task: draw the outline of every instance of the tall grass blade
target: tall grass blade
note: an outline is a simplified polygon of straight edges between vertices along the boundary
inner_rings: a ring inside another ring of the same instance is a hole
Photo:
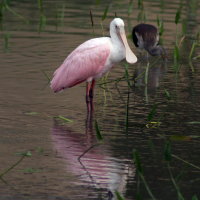
[[[2,179],[5,174],[6,174],[18,165],[22,162],[25,157],[29,157],[32,156],[31,152],[29,151],[19,154],[21,155],[21,158],[15,163],[10,167],[1,173],[0,174],[0,178]]]
[[[181,15],[181,8],[179,8],[176,13],[175,18],[175,24],[177,25],[179,23]]]
[[[182,35],[185,35],[187,30],[187,21],[186,20],[182,20]]]
[[[192,200],[198,200],[197,194],[196,196],[195,194],[192,198]]]
[[[20,14],[16,12],[9,6],[8,5],[7,3],[5,6],[5,7],[10,13],[11,11],[11,13],[19,18],[21,18],[24,22],[28,24],[29,22],[27,19]]]
[[[43,10],[43,0],[38,0],[38,8],[39,10]]]
[[[125,76],[127,83],[129,87],[130,88],[131,88],[131,84],[129,78],[128,65],[128,64],[123,65],[125,66]]]
[[[178,200],[185,200],[183,196],[180,191],[179,187],[176,182],[173,176],[170,165],[169,164],[168,162],[167,167],[168,165],[168,169],[170,176],[171,180],[176,190],[178,198]]]
[[[164,153],[164,159],[169,162],[169,160],[170,162],[172,157],[171,152],[171,144],[168,140],[165,144]]]
[[[67,118],[63,117],[65,116],[60,115],[56,117],[53,118],[57,118],[69,123],[72,123],[74,121]]]
[[[139,172],[142,174],[143,174],[143,170],[141,164],[140,157],[138,152],[135,148],[133,151],[133,160],[137,170]]]
[[[159,31],[159,35],[162,36],[164,31],[164,26],[163,19],[161,19],[158,15],[157,17],[157,24]]]
[[[144,10],[143,9],[139,11],[141,12],[139,12],[137,17],[137,21],[144,22],[146,22],[146,15]]]
[[[117,198],[117,200],[125,200],[122,196],[118,191],[115,191],[115,194]]]
[[[127,135],[128,131],[129,123],[129,87],[128,89],[128,93],[126,105],[126,116],[125,125],[126,129],[125,130]]]
[[[94,23],[92,11],[90,8],[90,19],[93,32],[93,36],[94,34]]]
[[[150,121],[153,119],[156,113],[157,108],[157,104],[154,104],[150,112],[147,117],[147,120]]]
[[[100,130],[97,120],[95,120],[95,124],[96,136],[99,141],[102,141],[103,139],[103,137],[100,131]]]
[[[164,92],[165,95],[168,100],[171,100],[171,96],[168,90],[165,89]]]
[[[196,41],[193,41],[192,45],[189,56],[189,60],[192,60],[192,56],[194,52],[197,45]]]
[[[137,172],[139,176],[144,184],[145,187],[148,193],[152,200],[156,200],[156,199],[153,194],[148,185],[143,174],[143,170],[141,164],[139,154],[137,151],[138,150],[133,150],[133,160],[136,167]]]
[[[93,15],[91,9],[90,10],[90,18],[92,27],[94,27]]]
[[[11,34],[7,33],[5,34],[4,35],[4,48],[6,52],[9,48],[9,41],[10,35]]]
[[[131,12],[132,14],[133,6],[133,0],[131,0],[129,1],[128,10],[128,16],[130,16]]]
[[[1,2],[0,5],[0,22],[4,21],[3,20],[5,8],[5,6],[3,2]]]
[[[175,62],[179,62],[180,58],[180,56],[179,47],[176,45],[175,44],[174,51],[174,60]]]
[[[176,44],[174,48],[174,56],[173,54],[174,58],[174,69],[176,73],[179,71],[180,67],[179,60],[180,62],[180,54],[178,45]]]
[[[146,86],[148,83],[148,79],[149,71],[150,63],[148,62],[146,67],[144,81]]]
[[[138,0],[138,9],[143,9],[143,0]]]
[[[110,6],[108,5],[105,9],[102,17],[102,21],[104,21],[106,19],[109,9]]]
[[[62,9],[60,13],[60,23],[62,27],[64,25],[65,11],[65,4],[63,4],[62,7]]]
[[[95,4],[98,5],[99,5],[101,0],[95,0]]]
[[[46,16],[42,13],[40,16],[39,25],[39,26],[38,30],[39,29],[38,31],[40,32],[44,30],[46,25]]]
[[[45,77],[47,78],[48,82],[49,84],[51,80],[51,79],[44,70],[41,70]]]
[[[178,160],[179,160],[190,166],[195,168],[199,170],[200,170],[200,167],[193,164],[177,156],[173,154],[171,156],[177,159]]]

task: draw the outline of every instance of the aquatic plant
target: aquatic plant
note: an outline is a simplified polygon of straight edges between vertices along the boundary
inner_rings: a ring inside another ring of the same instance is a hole
[[[156,200],[156,199],[151,190],[144,176],[144,172],[141,164],[140,157],[140,156],[137,150],[134,149],[133,152],[133,159],[137,172],[138,175],[142,181],[148,193],[152,200]]]
[[[144,7],[143,2],[143,0],[138,0],[138,6],[139,12],[137,17],[137,21],[141,22],[145,22],[146,20],[146,16]]]
[[[117,200],[125,200],[123,196],[117,191],[115,191],[115,194],[117,198]]]
[[[163,19],[158,16],[157,17],[157,24],[159,32],[159,35],[162,36],[164,32],[164,24]]]
[[[0,179],[4,181],[5,182],[6,182],[3,178],[6,174],[20,164],[24,159],[24,158],[29,157],[33,156],[31,155],[33,154],[29,151],[20,153],[17,154],[21,156],[20,159],[8,168],[4,170],[4,171],[0,173]]]
[[[94,23],[92,11],[90,8],[90,18],[91,24],[93,31],[93,36],[94,34]]]
[[[38,31],[39,33],[44,30],[47,22],[47,19],[44,13],[44,11],[43,0],[38,0],[38,7],[40,15],[39,16],[39,22]]]
[[[10,4],[10,0],[2,0],[4,1],[0,2],[0,23],[2,23],[4,16],[4,12],[7,11],[11,13],[15,16],[19,18],[25,22],[25,23],[29,23],[29,22],[25,17],[18,13],[10,7],[9,2]]]
[[[99,141],[102,141],[103,140],[103,136],[102,135],[99,127],[98,122],[99,121],[95,120],[95,124],[96,136]]]
[[[132,14],[133,6],[133,0],[131,0],[129,1],[128,10],[128,16],[130,16],[131,12]]]

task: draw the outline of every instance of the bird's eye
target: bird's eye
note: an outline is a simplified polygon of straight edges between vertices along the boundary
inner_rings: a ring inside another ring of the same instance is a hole
[[[116,24],[115,26],[116,30],[118,27]]]

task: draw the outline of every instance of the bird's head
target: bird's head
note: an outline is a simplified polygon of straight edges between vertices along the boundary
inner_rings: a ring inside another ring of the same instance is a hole
[[[136,62],[137,62],[137,58],[133,52],[131,50],[128,44],[126,36],[124,27],[125,25],[124,26],[124,21],[120,18],[115,18],[115,20],[114,18],[110,24],[110,32],[111,38],[117,38],[114,36],[118,36],[116,37],[121,41],[125,48],[126,52],[126,60],[127,62],[132,64]]]

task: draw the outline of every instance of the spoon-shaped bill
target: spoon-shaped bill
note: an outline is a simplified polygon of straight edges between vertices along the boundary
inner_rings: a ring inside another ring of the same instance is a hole
[[[120,31],[120,35],[122,40],[125,47],[126,53],[126,61],[131,64],[133,64],[137,62],[137,58],[133,52],[131,50],[127,41],[126,36],[124,31]]]

